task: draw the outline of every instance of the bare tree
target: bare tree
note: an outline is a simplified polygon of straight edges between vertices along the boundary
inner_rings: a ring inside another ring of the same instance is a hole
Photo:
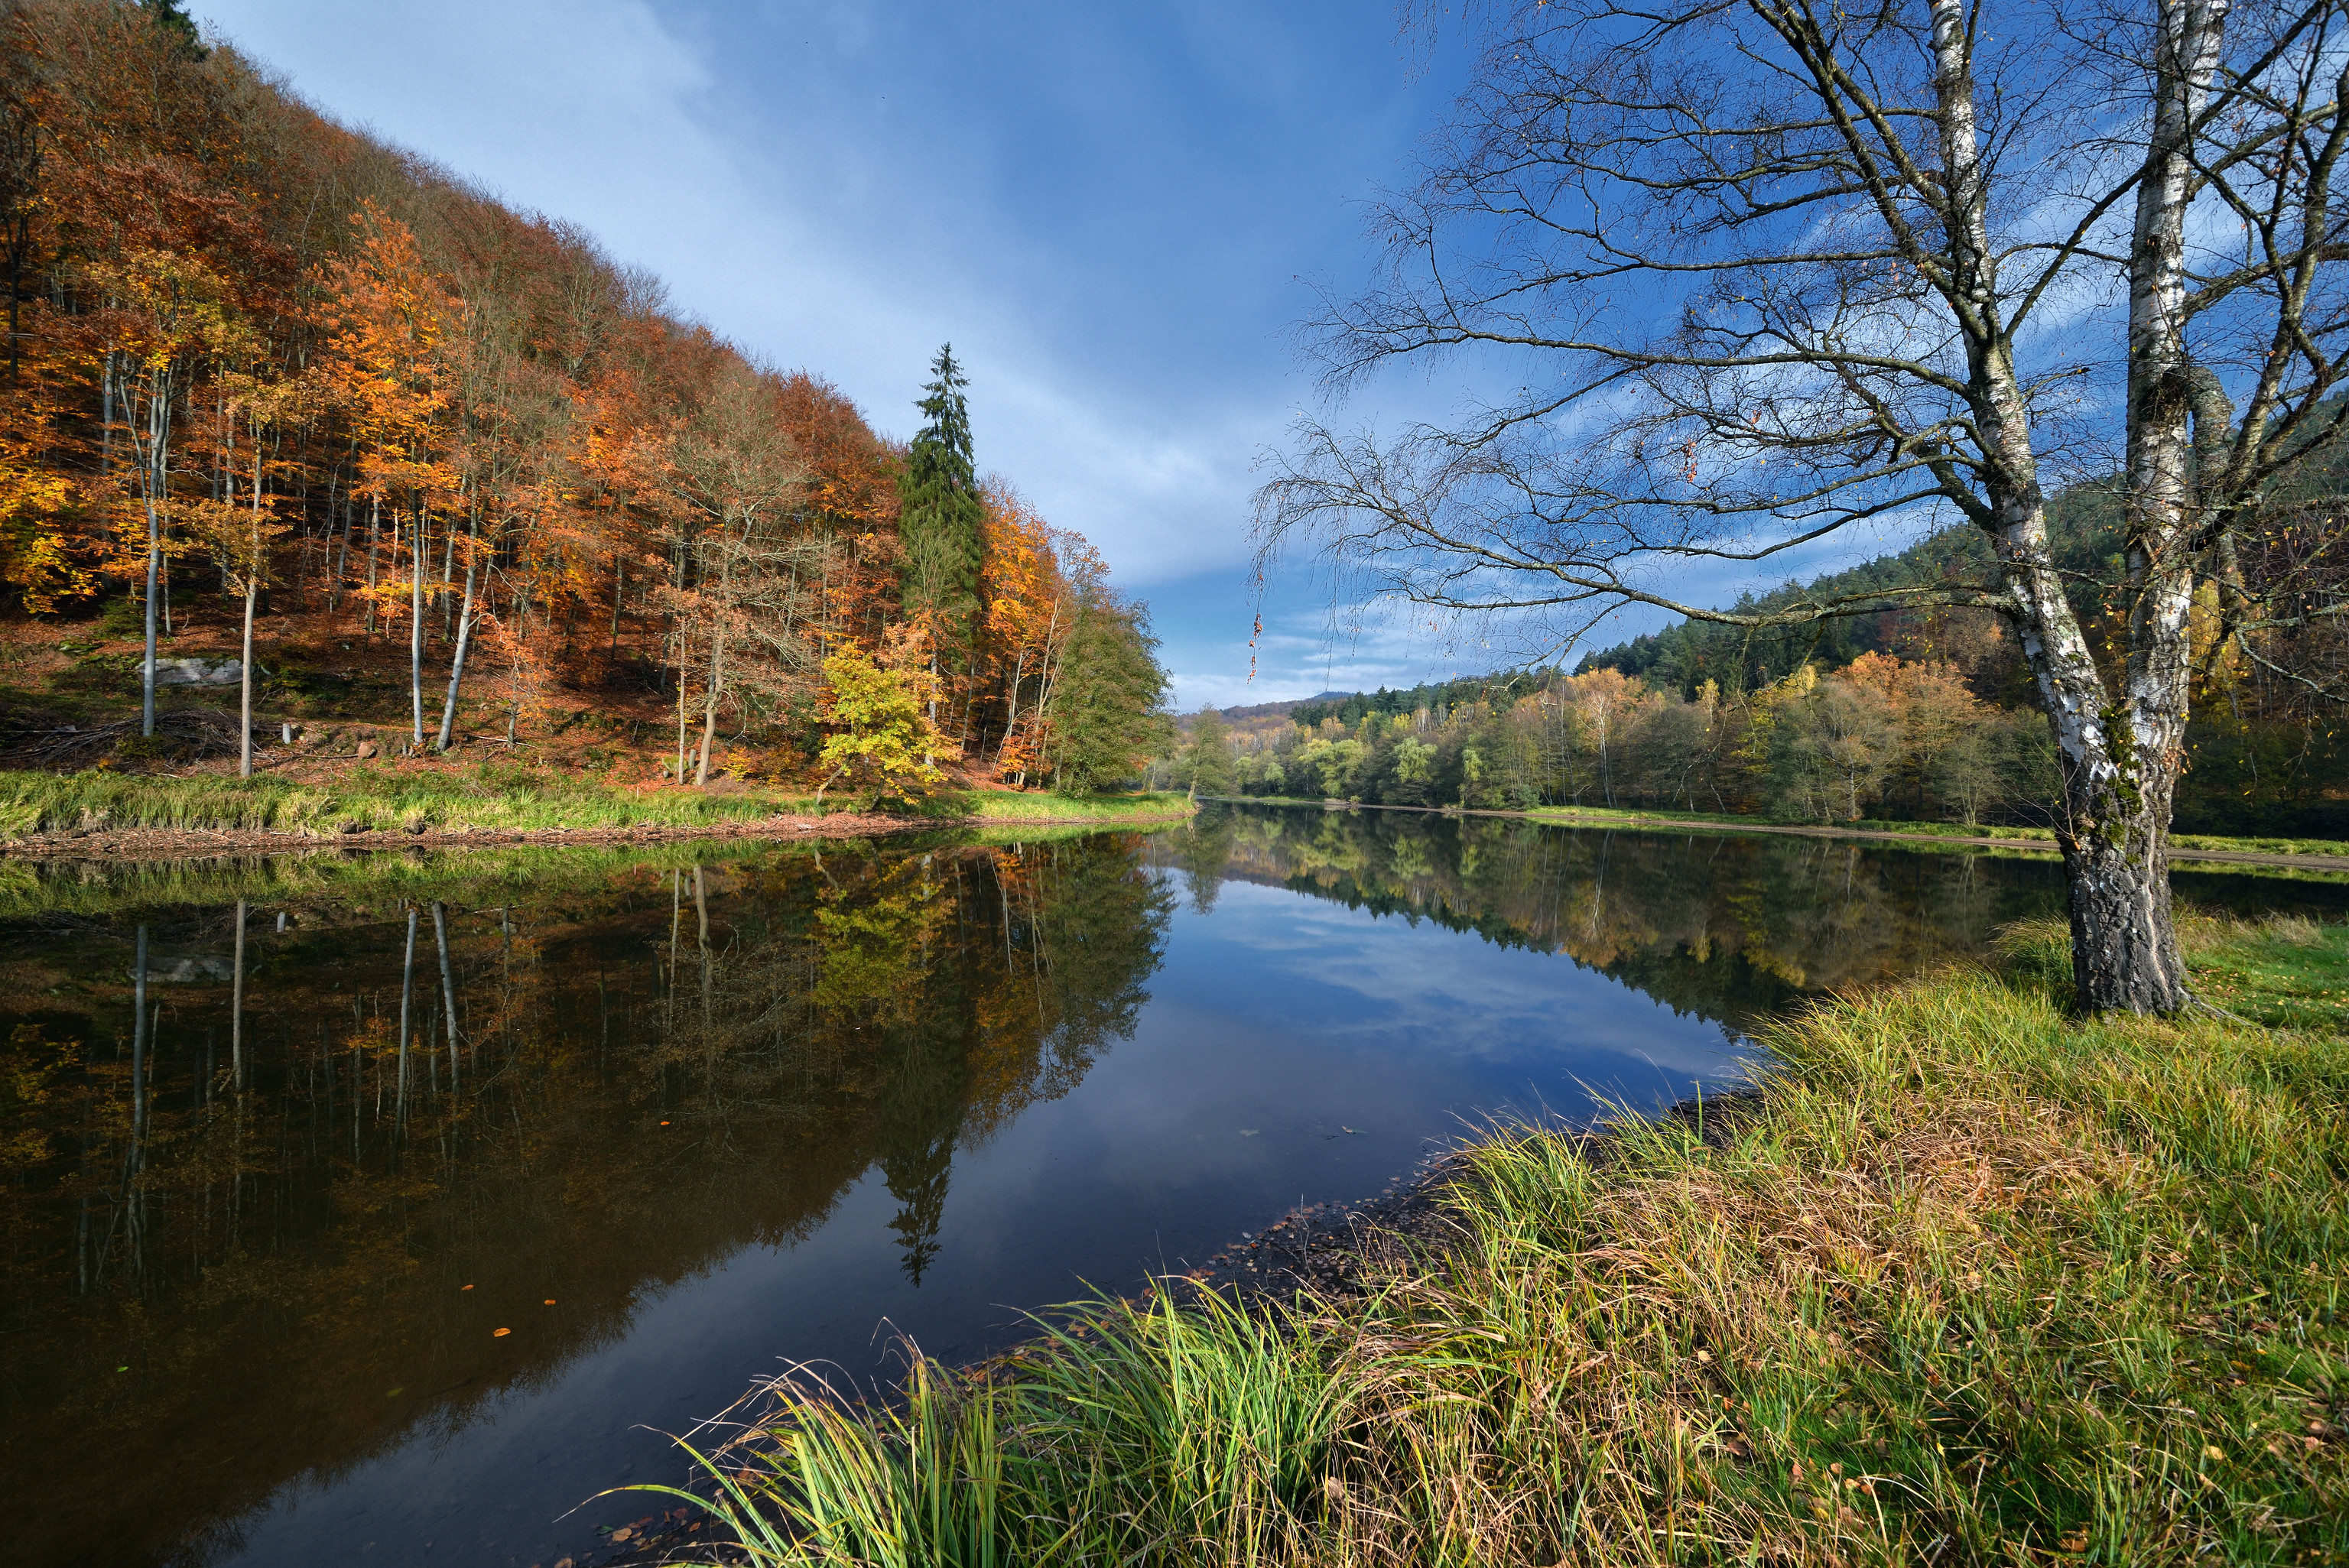
[[[2343,145],[2344,0],[2294,0],[2260,10],[2219,0],[2154,0],[2150,6],[1944,0],[1826,6],[1802,0],[1678,0],[1655,7],[1570,0],[1528,8],[1493,31],[1475,83],[1428,150],[1420,184],[1375,210],[1386,265],[1361,296],[1331,300],[1312,330],[1333,392],[1394,364],[1451,356],[1516,387],[1388,442],[1308,419],[1257,500],[1264,554],[1316,547],[1378,591],[1455,613],[1500,617],[1555,650],[1626,603],[1745,626],[1806,622],[1899,603],[1988,606],[2013,627],[2063,758],[2060,822],[2081,1006],[2168,1013],[2190,1001],[2170,921],[2166,841],[2189,711],[2191,606],[2207,583],[2239,634],[2278,619],[2228,563],[2279,479],[2333,435],[2341,418],[2342,217],[2332,182]],[[1781,562],[1878,521],[1968,523],[1992,542],[1983,573],[1847,600],[1815,593],[1766,614],[1709,609],[1673,579]],[[2125,500],[2121,559],[2101,581],[2066,580],[2048,534],[2049,488],[2116,474]],[[2338,598],[2293,614],[2341,614]]]
[[[745,368],[726,371],[696,417],[680,424],[668,443],[662,469],[691,579],[676,593],[679,643],[679,781],[685,769],[684,691],[698,642],[702,692],[701,734],[695,756],[695,785],[706,787],[719,713],[727,703],[778,699],[793,682],[810,682],[818,659],[814,596],[825,545],[800,514],[807,475],[774,405],[775,379]]]

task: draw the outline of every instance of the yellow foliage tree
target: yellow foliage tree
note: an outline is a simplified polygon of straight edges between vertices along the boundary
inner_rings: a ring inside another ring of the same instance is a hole
[[[838,729],[824,741],[819,761],[831,769],[816,794],[819,806],[825,791],[843,779],[869,791],[866,810],[887,802],[916,807],[935,795],[947,782],[936,758],[956,749],[941,738],[928,717],[931,676],[919,662],[905,661],[893,667],[877,664],[862,649],[851,645],[828,656],[823,666],[827,687],[824,717]]]

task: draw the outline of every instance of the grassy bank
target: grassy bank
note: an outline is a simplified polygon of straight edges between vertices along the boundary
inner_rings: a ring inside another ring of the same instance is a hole
[[[1830,831],[1895,834],[1909,838],[1959,841],[1990,840],[2044,846],[2048,853],[2058,852],[2053,830],[2022,826],[1969,826],[1956,822],[1867,819],[1831,823],[1736,814],[1651,812],[1619,808],[1540,808],[1525,814],[1538,820],[1564,822],[1644,824],[1694,822],[1733,829],[1756,825],[1823,829]],[[2349,864],[2349,841],[2328,840],[2174,833],[2169,840],[2173,848],[2246,853],[2333,856]]]
[[[2045,846],[2048,853],[2057,852],[2054,831],[2034,827],[1971,826],[1954,822],[1865,819],[1832,823],[1748,814],[1576,806],[1531,808],[1522,810],[1477,812],[1481,815],[1510,816],[1568,826],[1619,826],[1632,830],[1697,826],[1733,830],[1764,828],[1802,828],[1833,833],[1892,834],[1909,838],[1961,842],[1992,840]],[[2169,840],[2175,848],[2233,852],[2341,857],[2349,866],[2349,841],[2178,833]],[[1280,797],[1223,798],[1235,804],[1324,808],[1322,799]],[[1366,810],[1422,810],[1368,806]]]
[[[152,830],[333,834],[354,830],[452,831],[477,829],[514,831],[706,825],[757,820],[804,806],[803,799],[754,790],[719,794],[678,789],[629,790],[532,770],[486,767],[464,772],[415,771],[360,765],[329,786],[262,778],[245,781],[215,776],[137,776],[94,770],[70,774],[0,772],[0,837],[16,838],[37,832]]]
[[[1019,793],[988,790],[971,792],[956,798],[953,811],[979,821],[1103,821],[1177,819],[1195,814],[1196,805],[1182,792],[1154,792],[1074,797],[1042,791]]]
[[[810,795],[757,789],[707,792],[686,789],[615,787],[549,770],[490,765],[459,772],[360,765],[326,786],[264,778],[243,780],[211,775],[139,777],[98,769],[69,774],[0,770],[0,841],[38,833],[145,830],[275,832],[331,836],[351,831],[520,831],[713,827],[818,810]],[[941,798],[936,814],[939,820],[1105,821],[1177,816],[1192,810],[1182,795],[1171,794],[1081,797],[987,791]]]
[[[1458,1241],[1364,1302],[1300,1302],[1268,1318],[1152,1299],[1083,1307],[1032,1349],[975,1376],[918,1365],[902,1403],[848,1408],[793,1386],[724,1453],[725,1507],[761,1563],[2342,1563],[2349,1544],[2349,1037],[2344,1031],[2349,930],[2202,923],[2189,933],[2199,973],[2235,1015],[2172,1022],[2069,1018],[2060,931],[2017,932],[2004,974],[1963,971],[1824,1005],[1769,1034],[1785,1071],[1706,1130],[1671,1121],[1591,1141],[1548,1134],[1481,1147],[1454,1187]]]

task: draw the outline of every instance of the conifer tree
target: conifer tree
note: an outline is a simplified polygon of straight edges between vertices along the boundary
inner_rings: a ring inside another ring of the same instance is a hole
[[[912,442],[900,480],[900,587],[906,616],[927,615],[932,632],[932,671],[936,676],[942,657],[955,669],[968,671],[978,624],[985,512],[975,473],[971,429],[964,390],[967,383],[947,344],[933,363],[933,378],[918,406],[927,420]]]

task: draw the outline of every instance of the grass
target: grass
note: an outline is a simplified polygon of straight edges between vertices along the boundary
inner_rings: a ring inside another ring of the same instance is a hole
[[[1809,820],[1721,813],[1655,811],[1617,808],[1539,808],[1525,814],[1540,819],[1565,820],[1582,819],[1640,821],[1688,821],[1733,827],[1758,823],[1778,826],[1818,827],[1837,830],[1892,833],[1920,838],[1967,840],[1991,839],[2047,844],[2050,853],[2055,851],[2055,833],[2046,828],[1903,820],[1860,819],[1848,821],[1823,823]],[[2172,847],[2228,851],[2349,857],[2349,842],[2329,840],[2172,833]]]
[[[630,789],[512,765],[487,764],[468,771],[409,771],[385,766],[357,765],[331,785],[309,785],[266,778],[241,780],[215,776],[140,776],[97,769],[69,774],[0,770],[0,841],[54,831],[150,830],[288,832],[326,837],[357,830],[409,831],[619,830],[647,827],[704,828],[815,810],[812,796],[770,790]],[[1099,821],[1185,814],[1192,809],[1180,794],[1087,796],[974,791],[940,799],[939,819],[968,815],[979,820]]]
[[[521,769],[485,766],[467,773],[413,772],[360,765],[329,787],[264,779],[241,780],[213,776],[138,776],[95,770],[71,774],[0,772],[0,837],[16,838],[43,831],[150,830],[290,832],[327,836],[355,830],[457,831],[471,829],[520,830],[708,825],[765,819],[798,800],[759,792],[712,794],[670,789],[641,793]]]
[[[709,1464],[726,1479],[717,1507],[761,1563],[2342,1563],[2349,1552],[2349,1038],[2339,995],[2349,930],[2194,922],[2186,933],[2202,984],[2240,1017],[2080,1020],[2066,1015],[2062,930],[2040,923],[2011,933],[2003,971],[1966,970],[1831,1001],[1773,1027],[1765,1041],[1782,1066],[1754,1102],[1715,1109],[1709,1140],[1686,1122],[1624,1123],[1606,1138],[1526,1134],[1475,1149],[1453,1191],[1458,1239],[1361,1302],[1299,1301],[1270,1313],[1175,1306],[1164,1295],[1077,1306],[1023,1353],[965,1375],[918,1361],[900,1399],[860,1405],[810,1381],[787,1381]]]
[[[1835,823],[1761,815],[1590,806],[1534,808],[1499,813],[1544,821],[1619,823],[1628,826],[1699,824],[1733,830],[1759,825],[1821,828],[1835,831],[1893,833],[1908,837],[1970,841],[1990,839],[2046,844],[2049,852],[2055,852],[2055,834],[2047,828],[1963,824],[1943,821],[1864,819]],[[2173,847],[2212,851],[2349,858],[2349,841],[2176,833],[2169,839]],[[1322,806],[1322,799],[1288,797],[1224,797],[1246,804],[1290,807]]]
[[[1016,792],[980,789],[955,796],[953,810],[979,820],[1040,821],[1103,820],[1179,818],[1195,814],[1196,805],[1182,792],[1148,792],[1071,796],[1050,792]]]

